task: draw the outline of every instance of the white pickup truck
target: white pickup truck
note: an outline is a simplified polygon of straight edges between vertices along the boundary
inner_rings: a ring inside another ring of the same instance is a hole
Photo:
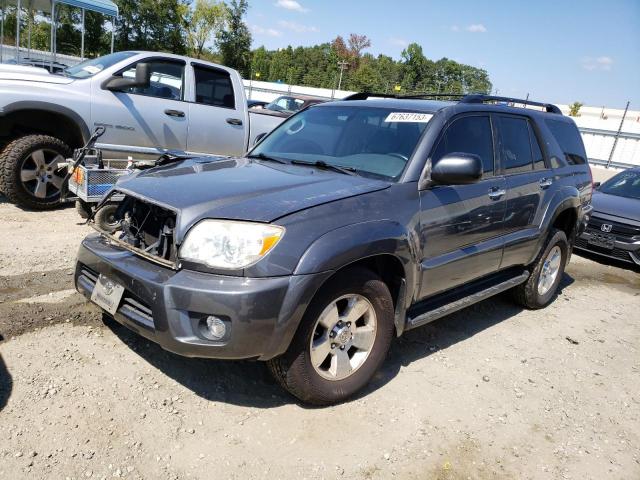
[[[130,156],[159,155],[164,153],[196,155],[201,154],[242,155],[260,134],[268,133],[285,119],[249,111],[240,74],[233,69],[196,59],[163,53],[123,51],[90,60],[69,68],[61,74],[51,74],[42,68],[0,64],[0,191],[12,202],[24,207],[36,209],[52,208],[58,204],[65,169],[60,167],[75,149],[82,146],[96,127],[104,126],[107,130],[95,146],[114,158]]]

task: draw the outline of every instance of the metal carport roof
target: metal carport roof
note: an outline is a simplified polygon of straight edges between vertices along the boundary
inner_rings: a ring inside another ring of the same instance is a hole
[[[52,3],[69,5],[83,9],[98,12],[109,16],[116,17],[118,14],[118,8],[116,4],[109,0],[19,0],[0,0],[0,7],[4,4],[16,6],[19,2],[23,8],[27,8],[38,11],[51,12]]]

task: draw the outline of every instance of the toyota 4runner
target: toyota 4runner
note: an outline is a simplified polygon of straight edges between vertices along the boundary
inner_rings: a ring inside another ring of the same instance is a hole
[[[518,303],[533,310],[547,306],[555,297],[576,236],[582,232],[591,210],[592,181],[581,138],[572,119],[563,116],[555,105],[478,95],[465,96],[453,101],[378,97],[370,94],[357,94],[346,100],[312,106],[286,120],[243,157],[219,160],[195,157],[130,175],[119,182],[114,193],[125,194],[115,216],[120,223],[115,233],[101,232],[88,236],[80,246],[75,274],[76,288],[119,322],[170,351],[190,357],[265,360],[279,384],[303,401],[320,405],[342,401],[365,386],[383,362],[393,337],[509,289]]]

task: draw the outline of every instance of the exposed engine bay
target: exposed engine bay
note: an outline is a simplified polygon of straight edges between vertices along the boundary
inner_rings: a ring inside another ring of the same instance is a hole
[[[176,221],[176,213],[166,209],[130,196],[126,196],[119,204],[113,215],[113,228],[111,232],[100,230],[103,234],[108,233],[109,238],[116,239],[118,243],[130,246],[134,250],[151,256],[155,260],[165,263],[169,262],[173,264],[177,257],[174,234]]]

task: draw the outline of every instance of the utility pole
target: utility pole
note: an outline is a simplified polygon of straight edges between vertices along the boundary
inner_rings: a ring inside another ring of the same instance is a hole
[[[614,141],[609,157],[606,167],[607,168],[609,168],[616,148],[621,131],[623,127],[623,123],[624,123],[630,102],[628,101],[625,108],[619,127],[614,139]]]
[[[341,89],[341,85],[343,74],[344,69],[346,69],[349,65],[349,63],[345,61],[341,61],[337,63],[340,68],[340,75],[337,89],[339,90]]]

